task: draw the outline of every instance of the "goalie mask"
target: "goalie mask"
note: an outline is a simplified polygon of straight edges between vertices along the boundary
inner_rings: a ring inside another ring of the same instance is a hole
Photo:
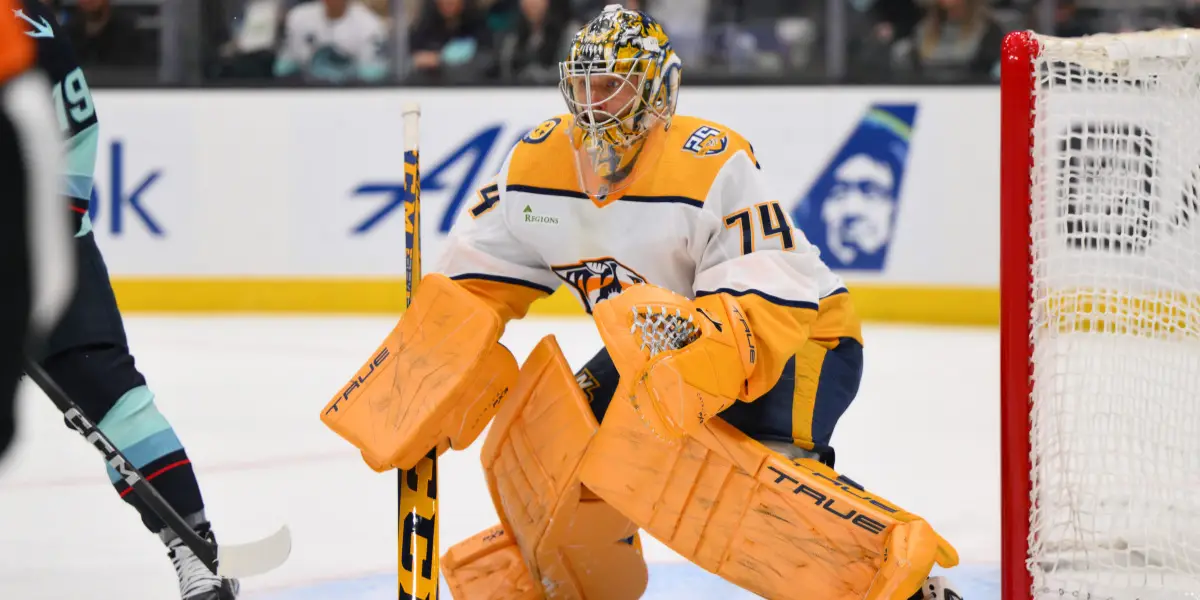
[[[643,170],[652,167],[662,149],[661,140],[675,110],[680,77],[681,63],[661,25],[643,13],[609,4],[601,14],[583,27],[574,37],[567,61],[560,63],[560,89],[575,120],[570,132],[582,191],[602,201],[628,188]]]

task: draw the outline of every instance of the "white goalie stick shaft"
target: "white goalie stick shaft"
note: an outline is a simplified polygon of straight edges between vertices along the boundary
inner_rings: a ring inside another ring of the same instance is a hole
[[[222,543],[215,547],[195,532],[133,464],[112,443],[38,364],[26,356],[23,361],[26,372],[65,416],[67,422],[104,456],[106,461],[130,487],[133,491],[180,539],[214,573],[223,577],[237,578],[248,577],[271,571],[285,562],[291,552],[291,533],[286,525],[270,536],[251,543],[236,545]]]

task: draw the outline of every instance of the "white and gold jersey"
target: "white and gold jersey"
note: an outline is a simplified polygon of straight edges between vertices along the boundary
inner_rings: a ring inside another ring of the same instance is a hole
[[[581,192],[569,136],[571,117],[567,114],[546,121],[523,138],[508,155],[495,179],[480,189],[474,203],[457,218],[436,270],[462,283],[493,305],[504,319],[521,318],[533,301],[566,284],[587,311],[635,283],[651,283],[690,298],[722,292],[738,297],[757,335],[769,345],[774,329],[794,330],[785,338],[795,340],[794,327],[809,328],[804,337],[835,340],[846,336],[861,340],[860,327],[842,280],[821,261],[818,250],[792,224],[784,208],[771,197],[750,143],[725,126],[692,117],[675,115],[652,169],[645,169],[623,194],[600,202]]]

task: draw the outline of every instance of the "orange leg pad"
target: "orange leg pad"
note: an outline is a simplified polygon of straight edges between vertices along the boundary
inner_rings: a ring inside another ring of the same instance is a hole
[[[539,342],[521,369],[516,386],[498,412],[481,452],[489,489],[502,521],[501,530],[513,538],[541,598],[590,600],[632,600],[640,597],[647,585],[647,573],[635,525],[580,484],[579,464],[599,426],[576,380],[552,335]]]
[[[502,526],[497,525],[451,547],[441,559],[442,572],[454,600],[540,600],[542,596],[541,587],[534,582],[521,554],[512,537],[505,532]]]
[[[816,461],[805,459],[793,461],[765,447],[716,417],[695,435],[671,442],[656,436],[639,418],[627,399],[627,389],[619,389],[585,457],[581,477],[586,486],[657,539],[705,569],[761,596],[778,600],[816,598],[827,600],[907,600],[919,587],[935,562],[949,568],[958,562],[955,552],[926,522],[874,494],[856,488],[838,479],[840,475]]]

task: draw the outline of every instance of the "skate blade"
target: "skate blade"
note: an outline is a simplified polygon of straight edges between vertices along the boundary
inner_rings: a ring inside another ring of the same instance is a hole
[[[271,571],[283,564],[290,555],[292,543],[289,528],[285,525],[272,535],[257,541],[243,544],[228,544],[222,543],[218,545],[218,575],[227,578],[244,578],[262,574]]]

